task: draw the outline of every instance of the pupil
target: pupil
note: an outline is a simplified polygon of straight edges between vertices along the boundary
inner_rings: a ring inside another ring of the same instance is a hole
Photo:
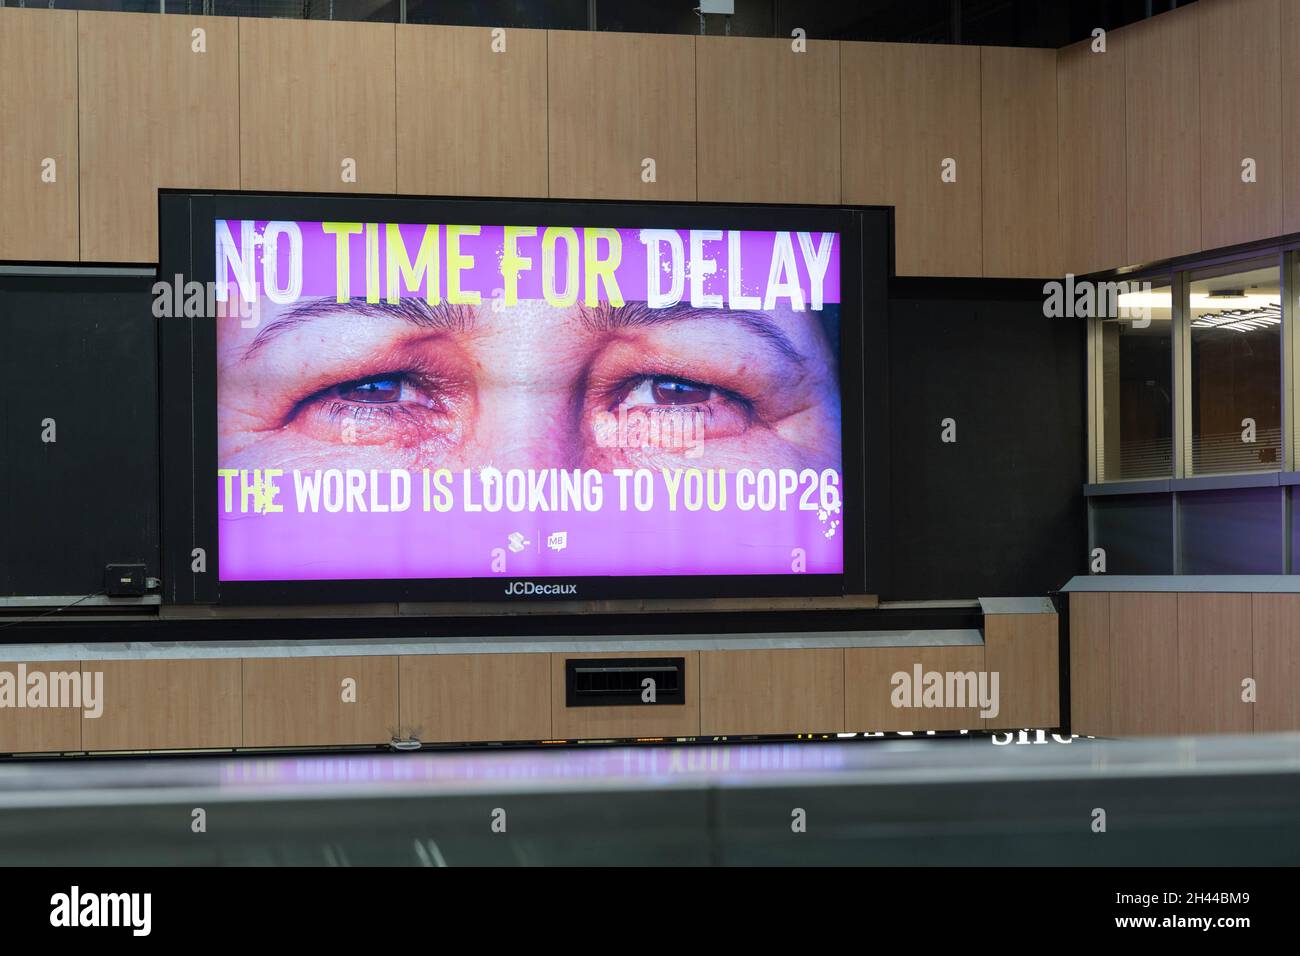
[[[710,389],[693,383],[674,379],[655,379],[652,384],[652,394],[657,404],[672,405],[681,405],[701,403],[707,401]]]
[[[346,386],[340,389],[342,397],[365,403],[384,403],[395,402],[400,398],[401,382],[395,378],[383,378],[357,383],[351,386]]]

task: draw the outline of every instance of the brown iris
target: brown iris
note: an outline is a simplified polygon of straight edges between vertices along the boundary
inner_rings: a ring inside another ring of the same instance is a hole
[[[651,386],[652,396],[657,404],[666,405],[684,405],[707,402],[711,391],[710,387],[679,379],[655,378]]]
[[[337,387],[337,393],[340,398],[350,401],[375,404],[396,402],[401,398],[402,386],[401,378],[394,376],[383,376],[344,384]]]

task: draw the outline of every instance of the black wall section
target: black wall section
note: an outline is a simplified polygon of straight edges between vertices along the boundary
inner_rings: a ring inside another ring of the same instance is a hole
[[[891,296],[890,335],[891,508],[890,577],[882,598],[904,600],[1045,594],[1086,569],[1086,516],[1081,489],[1085,481],[1085,323],[1081,320],[1044,318],[1042,283],[995,283],[899,281]],[[941,442],[942,419],[955,419],[956,443]]]
[[[150,576],[159,574],[158,459],[156,347],[149,278],[0,277],[0,412],[3,416],[0,454],[0,595],[83,595],[100,592],[107,563],[146,563]],[[56,442],[42,442],[43,420],[53,418]]]

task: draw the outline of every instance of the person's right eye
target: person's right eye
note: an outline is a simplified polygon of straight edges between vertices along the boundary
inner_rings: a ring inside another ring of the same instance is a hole
[[[312,437],[325,441],[371,445],[414,445],[446,432],[450,426],[450,408],[447,395],[437,382],[409,371],[391,371],[333,384],[299,401],[285,423]]]
[[[431,408],[438,407],[437,400],[427,394],[411,380],[407,373],[386,373],[361,380],[339,384],[326,390],[342,401],[371,405],[376,404],[412,403]]]

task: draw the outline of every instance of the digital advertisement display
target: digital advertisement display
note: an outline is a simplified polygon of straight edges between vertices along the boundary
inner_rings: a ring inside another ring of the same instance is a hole
[[[583,596],[567,579],[608,576],[840,575],[845,563],[840,361],[841,233],[825,232],[388,222],[217,220],[215,224],[217,474],[213,475],[221,582],[501,578],[504,596]]]

